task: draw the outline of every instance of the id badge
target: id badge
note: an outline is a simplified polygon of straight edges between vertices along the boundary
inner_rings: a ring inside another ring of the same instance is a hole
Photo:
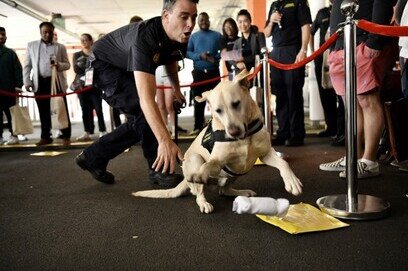
[[[90,68],[86,70],[85,77],[85,82],[84,86],[91,86],[93,83],[94,68]]]

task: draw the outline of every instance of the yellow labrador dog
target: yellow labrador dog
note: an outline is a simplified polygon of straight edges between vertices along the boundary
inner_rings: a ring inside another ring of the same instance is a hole
[[[204,196],[204,185],[209,181],[214,182],[218,185],[220,194],[230,196],[255,196],[256,192],[249,190],[234,190],[231,185],[237,177],[246,173],[252,168],[258,157],[266,164],[279,169],[287,191],[298,196],[302,191],[302,185],[289,166],[287,162],[280,158],[271,146],[270,135],[264,127],[260,110],[249,94],[248,71],[243,71],[232,81],[222,81],[213,90],[202,93],[202,98],[196,97],[197,102],[207,101],[210,105],[212,113],[212,122],[201,131],[185,154],[185,159],[182,166],[184,179],[179,185],[172,189],[140,191],[131,194],[137,197],[164,198],[174,198],[179,197],[189,192],[196,196],[196,201],[202,213],[211,213],[214,209]]]

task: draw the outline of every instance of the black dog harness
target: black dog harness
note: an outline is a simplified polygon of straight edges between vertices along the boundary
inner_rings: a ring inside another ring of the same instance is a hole
[[[207,126],[206,132],[203,137],[201,145],[211,153],[213,149],[215,142],[228,142],[237,141],[243,139],[239,139],[231,138],[227,137],[225,130],[219,130],[213,131],[211,123],[211,119]],[[246,133],[244,139],[249,136],[253,135],[262,129],[264,124],[260,119],[256,119],[249,124],[246,130]],[[234,177],[245,175],[247,173],[239,174],[233,172],[225,166],[223,169],[226,173]]]

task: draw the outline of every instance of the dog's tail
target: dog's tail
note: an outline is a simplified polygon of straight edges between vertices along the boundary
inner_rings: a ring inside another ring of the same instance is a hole
[[[167,189],[149,190],[134,192],[133,191],[132,195],[137,197],[158,198],[176,198],[186,194],[189,190],[189,187],[186,180],[184,180],[175,187],[171,189]]]

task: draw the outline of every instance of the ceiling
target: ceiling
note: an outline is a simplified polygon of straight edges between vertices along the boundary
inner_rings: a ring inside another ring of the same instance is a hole
[[[75,45],[79,44],[78,35],[82,33],[90,33],[95,38],[102,33],[107,33],[115,29],[128,23],[130,18],[135,15],[138,15],[145,19],[160,15],[163,1],[164,0],[56,0],[52,1],[48,0],[0,0],[0,25],[6,28],[8,37],[7,46],[11,48],[20,49],[25,48],[27,42],[39,39],[39,32],[38,25],[42,19],[50,20],[52,13],[60,13],[65,24],[65,28],[57,27],[58,41],[66,45]],[[246,0],[201,0],[198,6],[199,12],[206,11],[210,16],[211,24],[211,28],[221,32],[221,25],[225,18],[230,17],[235,17],[239,9],[246,8]],[[30,16],[14,7],[16,6],[21,9],[31,12]]]

